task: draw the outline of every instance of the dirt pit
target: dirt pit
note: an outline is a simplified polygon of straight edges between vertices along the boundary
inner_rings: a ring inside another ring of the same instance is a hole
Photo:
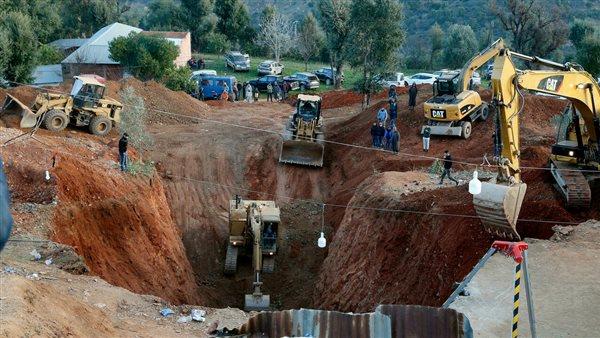
[[[448,148],[456,160],[481,164],[483,155],[492,151],[492,119],[475,124],[471,139],[433,137],[430,153],[422,153],[419,129],[424,122],[422,103],[432,94],[429,86],[420,87],[415,111],[408,111],[406,92],[399,92],[400,154],[371,150],[370,127],[379,108],[386,106],[386,92],[375,95],[369,108],[360,110],[361,96],[347,91],[324,93],[326,140],[324,168],[319,169],[279,164],[280,136],[292,108],[289,104],[228,102],[208,105],[167,89],[157,84],[129,80],[109,84],[109,93],[116,96],[125,86],[132,86],[153,111],[148,124],[156,146],[145,156],[155,161],[157,174],[146,178],[129,178],[116,172],[116,135],[103,140],[79,131],[67,131],[58,135],[69,140],[53,146],[81,157],[78,161],[64,160],[53,172],[54,182],[38,182],[53,152],[39,152],[36,165],[24,166],[30,159],[22,154],[26,148],[11,152],[9,176],[15,183],[11,187],[20,201],[50,206],[56,200],[59,210],[49,209],[53,230],[47,236],[71,246],[82,256],[92,273],[132,291],[157,295],[176,303],[191,303],[214,307],[243,307],[243,296],[252,290],[251,260],[242,257],[238,273],[232,277],[223,276],[223,268],[228,230],[228,201],[237,194],[249,199],[274,199],[282,209],[282,225],[274,275],[264,275],[263,293],[269,294],[274,309],[309,308],[349,311],[371,310],[378,303],[400,303],[440,306],[455,282],[462,280],[495,238],[485,233],[475,215],[466,185],[473,166],[455,165],[462,185],[437,186],[437,176],[428,174],[436,159]],[[544,166],[553,127],[551,120],[559,111],[557,99],[528,97],[523,115],[523,166]],[[575,212],[564,210],[547,171],[524,170],[524,180],[529,184],[521,218],[572,222],[600,215],[597,209]],[[547,238],[554,223],[519,222],[518,231],[524,236]],[[315,243],[321,230],[327,235],[328,247],[320,250]],[[24,212],[18,215],[23,224],[35,221]],[[32,189],[46,183],[48,190]],[[175,112],[179,117],[162,111]]]

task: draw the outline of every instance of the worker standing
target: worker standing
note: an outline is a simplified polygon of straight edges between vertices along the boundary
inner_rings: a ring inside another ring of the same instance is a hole
[[[385,127],[385,123],[386,121],[388,116],[387,111],[385,108],[381,108],[377,113],[377,118],[378,122],[383,124]]]
[[[391,137],[391,151],[393,151],[396,155],[399,151],[399,140],[400,136],[396,126],[394,124]]]
[[[233,96],[233,101],[237,101],[240,93],[238,90],[238,83],[236,82],[234,82],[232,86]]]
[[[446,177],[457,184],[458,186],[459,182],[451,176],[451,170],[453,162],[452,158],[449,152],[449,150],[445,150],[444,155],[443,163],[444,167],[440,182],[439,183],[440,185],[443,184],[444,178]]]
[[[396,124],[397,116],[398,115],[397,110],[397,103],[395,98],[391,98],[389,101],[390,104],[389,111],[390,124],[393,126],[397,125]]]
[[[383,146],[383,141],[385,134],[385,128],[383,122],[379,122],[376,132],[377,138],[377,146],[378,148],[382,148]]]
[[[397,96],[396,87],[395,85],[391,85],[388,91],[388,99],[394,99],[394,101],[396,100]]]
[[[384,149],[387,150],[392,150],[392,135],[393,131],[392,130],[391,125],[388,125],[385,131],[384,138]]]
[[[409,108],[412,112],[413,111],[415,106],[416,106],[416,99],[418,92],[418,90],[415,82],[410,86],[409,91]]]
[[[431,129],[430,126],[426,126],[423,131],[423,151],[428,153],[430,142]]]
[[[8,239],[10,234],[13,223],[12,217],[10,213],[10,197],[9,193],[7,180],[4,172],[2,159],[0,157],[0,251],[2,250]]]
[[[128,134],[124,133],[119,141],[119,158],[120,170],[123,171],[127,171],[128,167],[127,166],[128,158],[127,154],[128,140]]]
[[[268,83],[267,88],[267,101],[269,102],[273,102],[273,87],[272,83]]]
[[[249,103],[252,102],[253,98],[253,88],[251,84],[249,83],[248,82],[245,88],[245,101]]]
[[[372,147],[377,148],[378,146],[377,139],[378,141],[377,132],[377,123],[373,123],[371,127],[371,131],[372,141]]]

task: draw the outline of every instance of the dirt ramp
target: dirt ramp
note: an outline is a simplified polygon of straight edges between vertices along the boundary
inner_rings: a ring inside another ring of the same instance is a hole
[[[170,212],[160,179],[156,177],[135,177],[120,174],[117,170],[107,170],[73,159],[63,157],[55,171],[57,182],[59,204],[54,218],[55,227],[54,240],[73,246],[78,253],[83,256],[91,270],[109,282],[139,293],[150,293],[176,303],[197,303],[201,301],[194,278],[176,227],[171,218]]]
[[[428,216],[411,213],[398,213],[348,208],[345,213],[343,219],[332,240],[328,255],[323,264],[315,292],[314,305],[319,308],[343,311],[367,311],[379,303],[412,304],[439,306],[450,293],[453,282],[461,280],[491,244],[492,238],[484,232],[478,220],[465,218]],[[465,187],[437,189],[432,185],[420,184],[421,188],[415,188],[415,173],[388,172],[371,176],[361,184],[349,204],[371,208],[402,209],[420,212],[453,213],[474,215],[470,197]],[[423,190],[418,193],[411,193],[415,190]]]

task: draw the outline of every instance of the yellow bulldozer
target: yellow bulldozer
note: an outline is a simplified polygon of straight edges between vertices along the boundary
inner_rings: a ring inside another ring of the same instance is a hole
[[[296,107],[288,122],[285,127],[282,146],[279,161],[283,163],[287,163],[319,167],[323,167],[324,147],[324,136],[323,123],[321,113],[321,97],[314,95],[299,94],[297,100]]]
[[[461,71],[450,71],[443,74],[436,80],[433,86],[435,95],[424,103],[424,116],[428,121],[426,126],[422,126],[422,133],[428,125],[432,135],[458,136],[467,139],[471,136],[473,123],[478,120],[485,121],[489,115],[489,108],[487,103],[483,102],[478,92],[472,89],[471,80],[475,70],[494,58],[504,47],[503,39],[499,39],[471,59],[464,65]]]
[[[501,140],[497,145],[500,149],[499,167],[496,182],[483,182],[480,193],[474,196],[473,201],[475,209],[485,229],[492,233],[509,238],[521,238],[515,229],[527,186],[521,179],[519,129],[519,121],[524,105],[523,90],[557,96],[569,100],[571,105],[562,116],[571,117],[568,126],[560,131],[556,143],[552,146],[549,163],[556,187],[565,200],[567,207],[589,207],[592,193],[589,184],[600,179],[600,88],[595,79],[578,65],[570,63],[562,64],[536,57],[529,56],[503,49],[494,62],[492,78],[493,98],[492,102],[498,111],[496,125],[497,132]],[[529,64],[542,66],[548,70],[518,70],[514,62],[515,58]]]
[[[259,311],[268,310],[270,305],[270,297],[261,292],[261,273],[273,273],[275,266],[275,256],[277,252],[277,241],[279,232],[280,218],[280,210],[274,201],[245,200],[236,195],[234,200],[230,200],[229,213],[229,233],[224,270],[225,275],[232,275],[236,273],[238,257],[242,254],[252,256],[253,272],[253,293],[245,295],[245,303],[244,307],[246,311]]]
[[[6,113],[17,108],[21,117],[20,128],[32,128],[43,125],[48,130],[58,132],[66,128],[69,124],[80,127],[88,126],[91,133],[102,136],[108,134],[114,125],[120,122],[120,115],[123,105],[116,100],[104,97],[105,87],[105,79],[95,75],[75,76],[70,95],[46,92],[38,94],[32,107],[28,107],[11,94],[7,95],[0,114]]]

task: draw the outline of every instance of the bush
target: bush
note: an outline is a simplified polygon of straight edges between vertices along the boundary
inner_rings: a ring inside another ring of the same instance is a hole
[[[41,65],[58,64],[64,59],[64,55],[56,48],[46,44],[40,46],[38,50],[36,58],[37,64]]]
[[[204,39],[202,43],[202,51],[209,53],[223,53],[227,51],[232,47],[226,36],[220,33],[209,33]]]
[[[166,74],[163,80],[164,85],[168,88],[175,91],[184,91],[190,93],[194,91],[196,86],[196,82],[191,79],[191,70],[186,67],[180,67],[175,69],[170,69]]]

